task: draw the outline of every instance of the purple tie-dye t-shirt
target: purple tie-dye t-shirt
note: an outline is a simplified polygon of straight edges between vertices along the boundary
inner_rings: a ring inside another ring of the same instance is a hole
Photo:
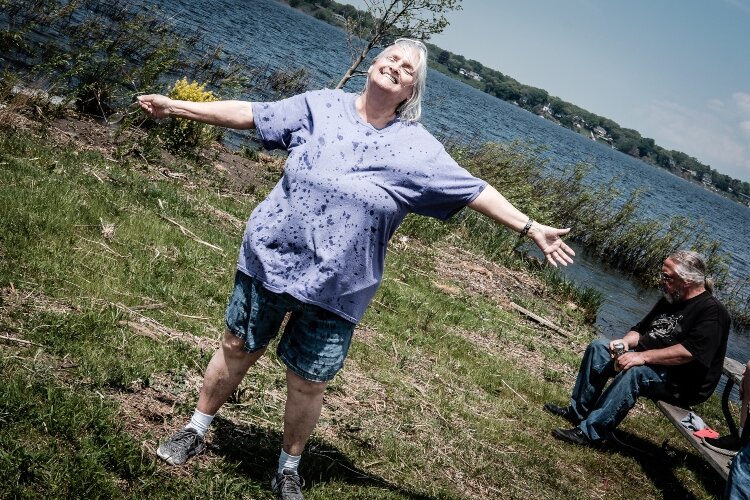
[[[476,198],[487,184],[456,164],[436,139],[419,124],[395,120],[383,129],[377,129],[362,120],[355,108],[356,95],[337,90],[323,90],[301,94],[275,103],[253,103],[253,114],[256,127],[266,149],[283,148],[289,152],[282,178],[265,200],[256,207],[248,221],[238,261],[239,270],[261,281],[267,289],[277,293],[287,293],[304,302],[318,305],[354,323],[359,322],[382,280],[387,243],[408,212],[446,219]]]

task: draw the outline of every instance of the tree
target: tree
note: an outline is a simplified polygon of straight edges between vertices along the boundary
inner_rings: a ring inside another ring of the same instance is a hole
[[[450,54],[451,53],[446,50],[442,50],[438,56],[437,58],[437,62],[444,65],[450,60]]]
[[[442,32],[449,24],[444,14],[453,10],[461,10],[460,0],[365,0],[367,11],[376,21],[374,27],[369,29],[356,26],[350,19],[347,23],[347,30],[349,34],[349,42],[353,62],[335,88],[341,88],[357,73],[357,69],[373,48],[382,42],[386,42],[399,37],[405,37],[426,40],[432,35]]]
[[[480,74],[485,70],[484,66],[479,62],[475,60],[471,59],[469,59],[468,61],[467,59],[467,64],[470,68],[473,71]]]

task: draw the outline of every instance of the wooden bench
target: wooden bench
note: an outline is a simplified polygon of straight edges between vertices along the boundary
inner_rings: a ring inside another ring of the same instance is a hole
[[[675,406],[662,401],[657,401],[656,405],[693,446],[712,466],[726,481],[729,473],[729,462],[731,457],[716,452],[703,445],[701,439],[694,436],[692,431],[684,427],[681,422],[687,415],[690,410]],[[732,388],[736,384],[740,385],[745,365],[733,359],[727,357],[724,361],[723,372],[727,380],[722,396],[722,410],[730,431],[734,435],[739,436],[739,431],[729,408],[729,399]]]

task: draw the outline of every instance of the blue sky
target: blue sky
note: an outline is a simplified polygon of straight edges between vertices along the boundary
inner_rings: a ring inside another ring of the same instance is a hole
[[[720,172],[750,182],[750,0],[507,0],[463,0],[463,10],[447,15],[451,24],[443,33],[432,38],[432,43],[498,70],[522,83],[542,88],[554,95],[654,139],[659,146],[685,152]]]

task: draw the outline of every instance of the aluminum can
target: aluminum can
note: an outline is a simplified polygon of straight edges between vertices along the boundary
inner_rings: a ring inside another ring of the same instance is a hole
[[[614,356],[614,367],[615,371],[620,371],[617,363],[619,356],[625,353],[625,344],[621,342],[617,342],[612,345],[612,352]]]

